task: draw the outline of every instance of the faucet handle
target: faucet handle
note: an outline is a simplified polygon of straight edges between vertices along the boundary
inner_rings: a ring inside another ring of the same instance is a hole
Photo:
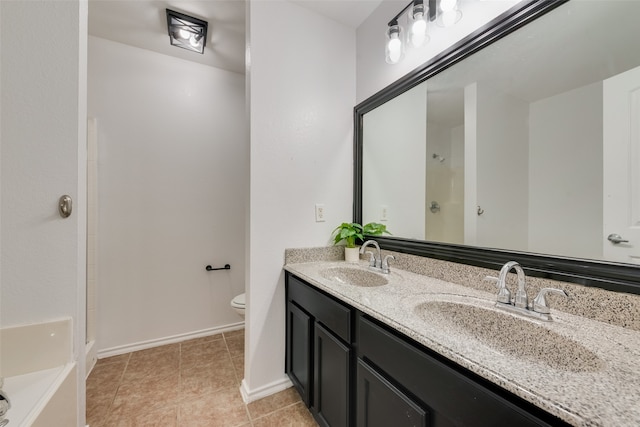
[[[369,266],[371,267],[375,267],[376,263],[376,261],[374,253],[370,251],[367,251],[364,253],[369,255]]]
[[[563,290],[558,289],[554,288],[544,288],[539,291],[538,295],[534,298],[533,305],[533,311],[544,314],[549,314],[550,310],[546,298],[547,294],[552,293],[568,297],[568,294]]]
[[[499,277],[491,276],[485,276],[484,280],[494,282],[498,288],[497,301],[501,303],[511,304],[511,294],[509,290],[506,286],[506,283],[500,281]]]
[[[514,301],[514,305],[519,308],[528,308],[528,297],[526,292],[524,275],[520,276],[519,274],[518,279],[518,285],[517,289],[515,293]]]
[[[395,257],[392,255],[388,255],[386,256],[385,256],[382,262],[381,268],[383,273],[387,274],[390,272],[388,260],[390,259],[394,259],[395,261]]]

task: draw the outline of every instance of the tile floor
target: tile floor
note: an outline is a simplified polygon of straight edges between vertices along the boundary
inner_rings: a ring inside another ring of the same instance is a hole
[[[293,388],[245,405],[238,390],[244,373],[244,331],[240,330],[102,359],[98,361],[87,380],[87,424],[91,427],[179,427],[222,426],[226,427],[313,426],[317,425]]]

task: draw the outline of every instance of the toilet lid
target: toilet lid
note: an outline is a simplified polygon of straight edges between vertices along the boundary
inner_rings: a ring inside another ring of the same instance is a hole
[[[235,296],[232,301],[232,305],[236,306],[240,306],[244,307],[245,305],[245,293]]]

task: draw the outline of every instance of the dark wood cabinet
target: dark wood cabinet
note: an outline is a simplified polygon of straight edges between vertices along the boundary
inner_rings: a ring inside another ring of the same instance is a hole
[[[339,301],[287,272],[286,279],[287,308],[286,371],[320,426],[394,427],[513,426],[523,427],[568,425],[545,411],[469,371],[384,324]]]
[[[310,409],[316,420],[321,426],[334,427],[348,427],[351,423],[351,411],[352,353],[351,346],[353,310],[328,296],[318,291],[291,275],[287,275],[286,282],[287,306],[286,371],[304,401]]]
[[[311,375],[312,361],[311,344],[313,329],[313,322],[311,317],[294,303],[288,301],[287,306],[287,331],[286,335],[287,339],[286,349],[287,353],[287,362],[286,371],[294,385],[298,390],[304,403],[308,406],[310,405],[311,389]]]

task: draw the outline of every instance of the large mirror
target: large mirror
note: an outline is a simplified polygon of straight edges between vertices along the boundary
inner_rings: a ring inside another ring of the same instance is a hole
[[[639,1],[573,0],[566,2],[535,1],[523,3],[435,60],[356,107],[356,199],[354,217],[358,222],[384,222],[394,237],[382,240],[385,248],[492,267],[508,259],[519,259],[532,273],[640,294],[640,48]]]

